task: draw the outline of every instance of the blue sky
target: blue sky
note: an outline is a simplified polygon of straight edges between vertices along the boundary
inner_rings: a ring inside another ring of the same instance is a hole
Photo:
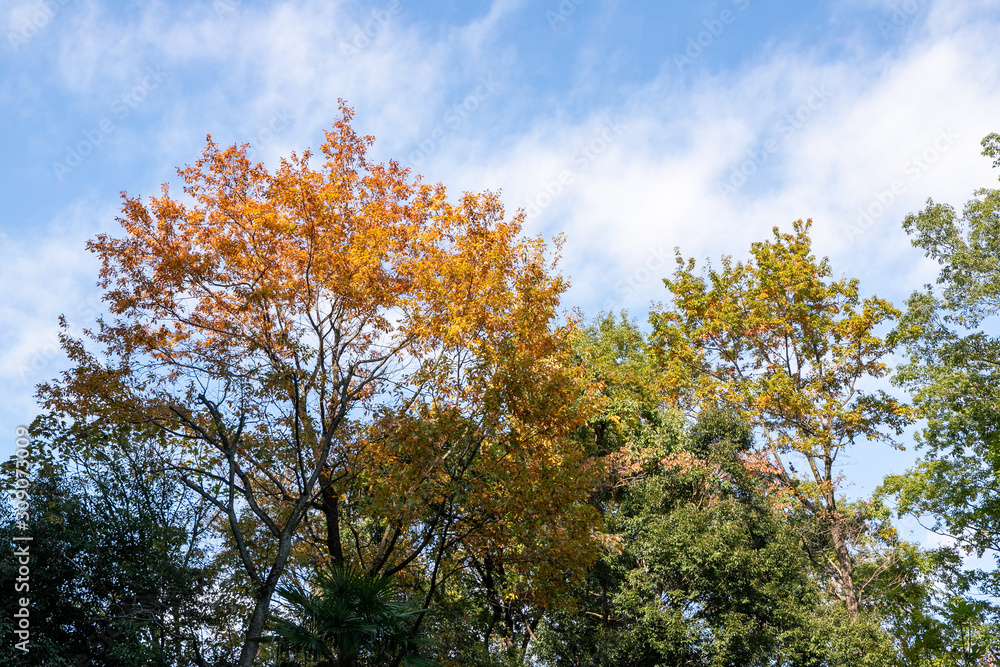
[[[830,257],[836,273],[861,278],[862,289],[900,303],[909,292],[934,279],[935,267],[910,246],[899,221],[930,197],[958,205],[997,178],[978,143],[987,132],[1000,131],[1000,1],[872,0],[813,2],[738,0],[699,3],[595,0],[369,2],[212,0],[139,3],[86,0],[8,0],[0,12],[0,101],[7,121],[1,126],[0,231],[0,341],[0,456],[13,450],[14,427],[34,417],[33,385],[58,373],[66,363],[56,347],[57,317],[65,313],[74,332],[89,324],[100,307],[96,264],[83,245],[98,232],[115,232],[120,193],[156,195],[162,182],[176,182],[175,169],[197,159],[210,132],[219,144],[248,141],[268,165],[291,151],[319,145],[342,97],[356,109],[355,128],[377,137],[376,157],[396,159],[453,191],[499,189],[508,207],[528,211],[527,233],[567,234],[562,269],[573,281],[564,303],[590,314],[624,307],[643,320],[651,302],[667,298],[660,280],[670,268],[675,245],[691,257],[745,256],[750,244],[798,218],[813,217],[816,250]],[[885,473],[903,471],[915,455],[873,447],[856,450],[845,470],[858,495],[872,489]]]

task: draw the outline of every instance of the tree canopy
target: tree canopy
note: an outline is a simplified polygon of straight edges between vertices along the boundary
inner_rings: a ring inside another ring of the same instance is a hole
[[[886,376],[889,369],[883,361],[894,346],[877,335],[878,326],[891,321],[899,314],[888,301],[874,297],[861,299],[857,280],[831,281],[829,262],[812,256],[808,222],[797,221],[790,235],[774,230],[774,241],[753,243],[750,261],[742,263],[723,257],[720,271],[709,269],[704,277],[696,275],[694,260],[686,262],[678,255],[678,267],[673,278],[663,280],[673,297],[673,308],[651,314],[661,364],[676,398],[697,404],[727,406],[761,433],[777,488],[826,525],[836,560],[826,562],[851,615],[856,617],[859,607],[847,525],[839,493],[841,482],[836,464],[842,450],[860,440],[892,440],[909,421],[909,408],[884,391],[866,391],[862,382]],[[800,476],[794,468],[795,462],[807,467]]]
[[[887,478],[884,491],[897,497],[900,511],[929,519],[934,531],[950,536],[977,554],[1000,552],[1000,464],[1000,340],[995,319],[1000,310],[1000,189],[980,188],[959,213],[954,207],[929,200],[922,211],[906,216],[903,224],[913,243],[941,266],[937,283],[912,294],[896,334],[907,351],[907,362],[898,368],[894,380],[912,391],[915,405],[926,424],[917,436],[925,454],[912,471]],[[984,155],[1000,159],[1000,136],[993,133],[983,140]],[[993,573],[982,582],[993,593],[999,590]]]
[[[564,285],[542,240],[520,238],[522,214],[508,220],[496,194],[465,194],[457,205],[448,201],[444,187],[423,185],[395,162],[375,165],[365,156],[372,139],[355,134],[347,107],[321,147],[323,165],[315,169],[310,151],[285,159],[273,174],[248,159],[245,146],[220,149],[209,139],[203,158],[180,171],[185,198],[172,197],[169,187],[147,202],[123,194],[122,238],[100,235],[88,246],[102,261],[101,282],[111,319],[101,319],[89,337],[99,352],[65,334],[62,339],[73,368],[38,390],[43,405],[79,425],[112,427],[124,423],[158,431],[171,445],[165,464],[218,511],[254,602],[240,664],[252,665],[275,591],[308,527],[318,528],[331,564],[354,563],[372,575],[392,575],[410,567],[433,571],[427,594],[467,558],[488,556],[506,565],[514,577],[585,565],[594,513],[583,503],[589,486],[569,437],[587,413],[587,390],[568,361],[570,322],[559,324],[556,309]]]
[[[201,158],[178,171],[182,188],[146,198],[122,193],[121,234],[100,234],[87,245],[101,262],[99,282],[107,312],[76,338],[63,321],[68,367],[36,390],[44,412],[30,425],[30,453],[2,464],[16,505],[0,504],[0,535],[31,532],[31,652],[14,664],[468,667],[687,665],[693,667],[986,667],[996,663],[996,609],[984,595],[1000,592],[996,571],[966,571],[962,553],[1000,553],[998,366],[1000,362],[1000,190],[980,189],[960,213],[934,201],[902,223],[912,240],[942,267],[938,283],[913,294],[903,312],[835,271],[814,249],[809,220],[750,245],[748,258],[700,267],[677,251],[677,269],[663,280],[669,298],[642,322],[626,314],[562,312],[568,282],[557,267],[562,240],[525,236],[523,210],[509,215],[498,192],[450,194],[397,164],[371,161],[372,138],[357,134],[344,104],[318,152],[293,153],[273,169],[251,161],[246,144],[221,148],[209,137]],[[850,496],[846,451],[859,460],[881,443],[893,447],[918,417],[923,457],[913,471],[888,477],[872,497]],[[13,540],[5,538],[0,565],[0,632],[9,635],[24,603],[6,593],[21,577]],[[932,549],[899,539],[893,514],[912,513],[955,541]],[[1000,162],[1000,135],[984,139],[984,154]],[[889,377],[912,393],[912,406],[885,385]]]

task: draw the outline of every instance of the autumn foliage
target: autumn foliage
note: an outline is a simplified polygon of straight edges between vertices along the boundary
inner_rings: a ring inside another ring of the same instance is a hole
[[[182,187],[147,199],[122,193],[121,234],[101,234],[87,245],[98,258],[106,315],[80,338],[61,336],[70,367],[36,394],[45,409],[29,430],[39,462],[29,483],[23,460],[2,464],[18,475],[19,519],[0,503],[0,535],[12,535],[32,515],[41,575],[31,581],[41,651],[24,664],[129,664],[406,666],[867,665],[993,664],[996,609],[970,592],[998,590],[994,574],[965,572],[955,546],[927,549],[900,539],[884,494],[899,495],[898,509],[935,516],[969,552],[994,548],[998,540],[990,494],[996,411],[990,401],[998,344],[976,328],[994,305],[996,254],[983,244],[998,201],[993,190],[967,207],[964,232],[950,209],[932,205],[905,225],[944,265],[945,299],[917,293],[904,316],[882,297],[863,297],[858,281],[834,276],[828,260],[815,257],[808,220],[751,246],[749,258],[701,268],[678,253],[667,304],[652,308],[647,329],[625,314],[600,314],[587,325],[558,311],[568,284],[556,269],[561,242],[523,236],[524,212],[509,216],[493,191],[450,196],[394,162],[376,163],[367,155],[374,139],[356,134],[348,106],[316,152],[293,153],[272,169],[249,160],[247,145],[221,148],[209,138],[200,160],[178,171]],[[844,459],[877,442],[892,446],[917,413],[883,387],[900,340],[912,357],[896,379],[915,388],[931,456],[912,474],[893,477],[871,498],[849,498]],[[10,539],[0,540],[0,585],[12,579]],[[1000,153],[995,135],[986,154]]]
[[[402,573],[410,566],[432,574],[424,593],[429,601],[441,581],[487,560],[504,575],[491,584],[507,596],[528,573],[556,582],[588,562],[594,511],[582,503],[590,489],[581,454],[568,437],[588,415],[588,390],[578,367],[569,362],[571,321],[558,323],[556,308],[565,286],[542,239],[520,237],[523,213],[508,219],[495,193],[465,194],[457,204],[449,201],[444,187],[422,184],[396,163],[374,164],[365,156],[373,138],[358,136],[350,126],[351,111],[343,107],[343,116],[327,134],[319,155],[294,153],[273,172],[248,160],[245,145],[221,149],[209,139],[202,159],[178,172],[184,182],[183,197],[164,190],[147,201],[123,194],[122,236],[99,235],[88,247],[102,260],[101,283],[110,314],[84,341],[63,337],[74,368],[38,392],[47,407],[85,424],[125,422],[158,429],[167,437],[169,463],[217,510],[244,571],[254,603],[246,638],[261,635],[272,593],[290,563],[323,560],[360,567],[372,576]],[[247,641],[240,664],[250,664],[258,644]]]
[[[884,360],[895,344],[878,336],[878,328],[894,321],[900,313],[887,301],[878,297],[860,298],[858,280],[832,280],[828,260],[818,260],[812,253],[808,222],[797,221],[791,234],[774,229],[774,240],[752,244],[750,261],[736,262],[724,257],[720,268],[696,275],[694,260],[684,261],[679,255],[674,278],[663,281],[674,297],[672,307],[651,315],[659,358],[675,399],[693,405],[724,405],[760,431],[779,488],[827,526],[835,557],[829,568],[852,615],[857,615],[858,599],[843,512],[837,460],[846,448],[863,441],[892,441],[910,421],[910,408],[884,391],[867,389],[866,381],[883,377],[890,371]],[[793,466],[797,463],[805,468],[800,475]]]

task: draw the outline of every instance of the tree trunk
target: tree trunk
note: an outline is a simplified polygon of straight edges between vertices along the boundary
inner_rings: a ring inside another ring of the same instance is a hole
[[[830,525],[831,535],[838,561],[839,583],[852,621],[857,619],[859,611],[859,604],[856,590],[853,579],[853,567],[848,549],[842,521],[839,515],[835,511]]]
[[[326,540],[327,544],[327,549],[334,567],[342,567],[344,562],[339,525],[340,521],[339,510],[339,496],[332,487],[328,478],[323,474],[321,481],[322,511],[325,517],[327,530]]]
[[[270,603],[279,580],[284,571],[291,547],[291,535],[282,535],[279,539],[278,552],[263,584],[258,590],[258,594],[254,609],[246,633],[244,643],[238,663],[238,667],[252,667],[254,663],[259,647],[259,642],[253,640],[260,638],[267,620],[269,612]]]

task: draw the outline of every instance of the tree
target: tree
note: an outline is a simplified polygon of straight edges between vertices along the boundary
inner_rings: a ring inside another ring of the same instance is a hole
[[[960,214],[952,207],[929,200],[922,211],[906,216],[902,226],[911,236],[911,242],[941,265],[936,287],[930,285],[912,295],[895,334],[906,349],[907,363],[899,367],[893,380],[912,391],[914,406],[927,424],[917,435],[925,455],[911,472],[886,479],[883,491],[898,496],[898,511],[932,519],[931,530],[954,537],[960,544],[982,556],[987,551],[1000,552],[1000,344],[1000,336],[995,335],[995,316],[1000,313],[1000,189],[977,189]],[[1000,135],[992,134],[983,139],[984,155],[997,158],[993,165],[1000,168]],[[1000,590],[995,581],[983,580],[988,590]]]
[[[297,619],[279,618],[274,621],[278,644],[307,659],[305,664],[321,667],[354,667],[391,664],[398,655],[404,667],[432,667],[434,663],[419,656],[419,646],[428,642],[428,637],[412,633],[407,619],[421,612],[412,603],[398,600],[391,577],[373,578],[354,568],[338,567],[319,573],[313,586],[315,592],[297,588],[278,588],[278,594],[291,608]]]
[[[968,592],[953,549],[927,551],[898,540],[887,508],[877,499],[838,505],[852,539],[856,586],[864,591],[858,620],[852,620],[845,607],[828,596],[829,578],[820,565],[831,552],[828,528],[799,504],[780,502],[784,495],[774,484],[773,468],[763,458],[752,427],[727,408],[702,404],[693,421],[663,405],[659,390],[671,388],[658,380],[653,348],[634,322],[602,315],[578,337],[577,353],[607,399],[580,435],[596,455],[604,458],[606,474],[591,498],[604,517],[604,553],[572,595],[575,603],[546,611],[532,654],[544,664],[585,666],[686,664],[691,665],[934,665],[953,648],[939,646],[970,628],[949,625],[950,617],[939,612],[954,595]]]
[[[837,461],[843,450],[859,440],[894,442],[884,428],[899,434],[910,419],[908,408],[883,391],[865,392],[861,382],[882,377],[889,371],[883,360],[895,346],[876,335],[877,328],[897,317],[898,311],[887,301],[874,297],[861,300],[857,280],[832,280],[828,260],[818,261],[812,254],[809,233],[811,222],[796,221],[792,235],[774,230],[774,241],[753,243],[747,263],[722,258],[721,268],[696,276],[694,260],[684,261],[678,252],[675,276],[663,281],[672,294],[673,307],[650,314],[663,371],[676,399],[690,406],[713,405],[725,406],[756,429],[773,466],[777,487],[822,523],[829,538],[834,558],[820,560],[827,568],[852,618],[859,614],[859,596],[855,583],[848,525],[843,512]],[[803,475],[793,466],[806,465]]]
[[[623,445],[608,456],[608,476],[595,495],[605,517],[606,549],[601,559],[590,569],[586,582],[575,591],[577,607],[547,612],[534,652],[543,664],[602,667],[658,665],[725,666],[884,664],[892,652],[888,640],[874,622],[853,623],[822,594],[790,518],[771,503],[770,482],[753,450],[753,430],[728,411],[716,408],[702,410],[692,425],[676,410],[666,409],[653,421],[635,379],[641,378],[642,347],[622,343],[644,339],[631,323],[603,317],[589,332],[598,336],[583,353],[606,378],[616,374],[608,369],[616,365],[625,384],[603,390],[619,399],[608,403],[608,412],[590,421],[601,428],[612,417]]]
[[[662,379],[654,357],[650,354],[649,341],[636,322],[630,320],[627,313],[623,312],[617,317],[613,314],[601,314],[587,327],[578,333],[576,345],[576,357],[600,392],[601,402],[599,411],[587,423],[578,434],[589,452],[596,457],[616,456],[624,450],[659,446],[658,439],[676,433],[671,427],[673,420],[662,409],[664,400]]]
[[[507,221],[497,195],[466,193],[458,204],[449,203],[444,186],[425,186],[395,162],[374,165],[365,154],[374,139],[357,135],[350,126],[352,111],[342,105],[342,116],[326,135],[320,169],[311,167],[312,153],[293,154],[273,173],[248,159],[245,145],[221,150],[210,140],[197,164],[180,170],[186,197],[174,198],[168,188],[147,203],[123,193],[122,238],[100,235],[87,246],[102,259],[101,285],[111,318],[99,320],[87,340],[61,337],[73,368],[38,389],[44,405],[78,424],[129,423],[159,432],[173,446],[166,464],[220,513],[253,603],[238,664],[252,665],[275,591],[290,564],[318,561],[311,537],[322,536],[323,563],[360,566],[371,576],[391,576],[410,568],[423,574],[426,599],[472,554],[490,553],[521,573],[542,576],[583,567],[591,556],[590,529],[596,514],[583,503],[589,487],[572,434],[587,413],[588,393],[577,368],[568,362],[572,322],[556,323],[558,299],[565,287],[541,238],[521,239],[522,214]]]
[[[217,647],[225,643],[225,629],[215,624],[210,609],[215,571],[200,538],[206,519],[203,506],[170,475],[165,475],[159,462],[136,444],[143,439],[139,434],[90,434],[102,443],[103,455],[91,461],[80,460],[72,440],[61,437],[62,429],[51,419],[40,417],[32,426],[30,484],[28,488],[31,573],[24,596],[30,598],[31,650],[16,662],[25,665],[68,665],[75,664],[180,666],[219,664]],[[7,504],[0,505],[0,530],[5,556],[0,563],[0,608],[5,638],[14,634],[5,625],[13,616],[18,595],[13,595],[17,560],[10,552],[11,537],[20,534]]]

